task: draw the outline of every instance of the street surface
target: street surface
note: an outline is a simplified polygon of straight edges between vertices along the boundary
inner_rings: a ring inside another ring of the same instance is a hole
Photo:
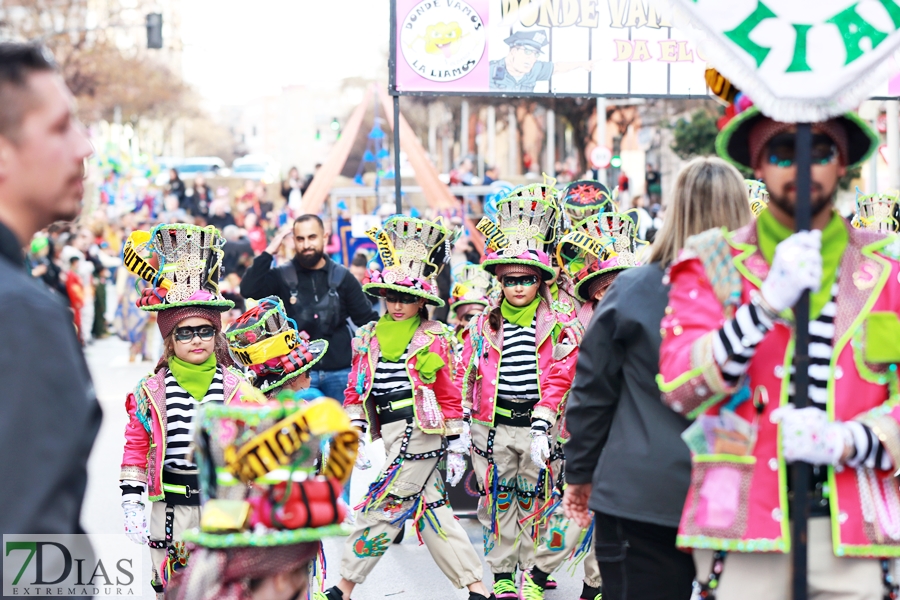
[[[124,439],[123,434],[126,423],[125,398],[141,376],[149,372],[154,365],[150,363],[128,363],[128,348],[126,343],[112,337],[94,343],[86,352],[100,403],[104,412],[103,423],[90,458],[88,487],[82,514],[82,524],[88,533],[121,533],[123,529],[118,482]],[[390,548],[366,582],[354,592],[352,600],[371,600],[385,598],[396,600],[439,600],[468,597],[466,590],[455,590],[434,563],[424,546],[420,547],[413,528],[408,523],[404,542]],[[546,592],[546,599],[573,600],[579,598],[583,569],[579,566],[574,577],[565,571],[565,567],[555,575],[559,582],[558,590]],[[344,538],[333,538],[325,542],[329,587],[339,579],[339,568]],[[351,504],[358,502],[370,482],[377,474],[378,468],[374,467],[366,471],[354,471],[351,488]],[[476,520],[463,519],[462,523],[479,553],[482,543],[482,529]],[[377,466],[383,457],[383,447],[380,441],[368,447],[373,464]],[[145,576],[145,598],[152,600],[154,595],[149,584],[149,576]],[[149,575],[150,565],[149,549],[144,548],[145,573]],[[485,565],[485,575],[488,588],[492,583],[489,570]]]

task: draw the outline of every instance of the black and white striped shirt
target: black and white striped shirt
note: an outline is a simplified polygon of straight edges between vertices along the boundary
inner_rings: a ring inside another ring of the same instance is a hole
[[[515,324],[505,321],[503,327],[504,340],[498,375],[497,398],[536,401],[540,399],[538,384],[535,322],[528,327],[521,327]]]
[[[406,363],[408,356],[407,351],[405,351],[398,361],[388,361],[382,355],[378,361],[373,378],[371,394],[378,403],[384,403],[407,399],[412,397],[412,386],[406,368]]]
[[[166,450],[164,461],[165,468],[174,471],[187,471],[197,469],[196,464],[187,459],[193,439],[194,429],[194,417],[199,403],[185,390],[178,383],[170,370],[165,377],[166,393],[166,407],[167,427]],[[216,402],[220,403],[224,402],[223,373],[222,368],[217,366],[215,375],[206,394],[201,403]]]
[[[731,387],[735,388],[746,371],[759,343],[774,325],[765,313],[753,304],[745,304],[738,308],[733,319],[726,322],[713,339],[713,353],[724,380]],[[809,323],[810,340],[809,349],[810,361],[808,371],[809,380],[808,395],[811,405],[823,410],[827,409],[828,387],[835,329],[837,282],[831,288],[831,297],[817,317]],[[892,465],[890,457],[870,428],[856,421],[847,421],[853,435],[856,452],[847,464],[852,467],[864,466],[872,468],[890,469]],[[789,386],[789,394],[792,401],[796,390],[792,377]],[[796,371],[792,364],[789,371],[791,377]]]

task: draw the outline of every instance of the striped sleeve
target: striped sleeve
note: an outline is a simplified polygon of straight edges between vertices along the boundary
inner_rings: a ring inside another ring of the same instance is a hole
[[[845,463],[852,468],[862,467],[884,470],[892,470],[893,466],[891,458],[871,429],[866,425],[857,421],[848,421],[844,423],[850,428],[853,437],[855,454]]]
[[[772,321],[760,310],[753,304],[742,304],[736,311],[734,318],[727,321],[713,338],[713,354],[725,381],[730,386],[735,386],[746,371],[758,345],[773,326]]]

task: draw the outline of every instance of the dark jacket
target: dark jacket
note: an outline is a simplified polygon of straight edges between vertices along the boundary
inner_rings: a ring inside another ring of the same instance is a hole
[[[235,220],[232,214],[228,213],[225,213],[221,215],[216,215],[210,214],[207,218],[207,225],[214,226],[221,232],[223,231],[225,227],[236,224]]]
[[[231,241],[226,241],[223,248],[222,273],[222,277],[236,272],[241,278],[245,273],[250,260],[253,256],[253,250],[249,242],[246,238],[242,237],[237,240]]]
[[[168,193],[177,197],[179,201],[179,207],[184,209],[183,203],[184,201],[186,188],[184,182],[179,177],[174,180],[169,179],[168,186]]]
[[[289,316],[297,322],[298,329],[307,332],[312,339],[322,338],[329,342],[329,348],[324,357],[314,368],[324,370],[350,369],[352,354],[351,347],[352,333],[346,321],[348,317],[360,327],[380,317],[363,291],[360,284],[350,272],[339,265],[334,266],[344,269],[344,276],[337,289],[340,302],[339,326],[334,331],[321,331],[317,322],[304,308],[314,305],[316,298],[323,298],[328,292],[328,277],[325,269],[312,270],[301,267],[295,259],[292,263],[297,271],[299,295],[295,304],[290,303],[290,289],[279,271],[272,268],[273,256],[267,252],[262,252],[244,274],[241,284],[242,297],[258,299],[274,294],[282,299]],[[326,256],[325,261],[332,260]]]
[[[658,372],[661,321],[668,301],[668,287],[662,283],[664,273],[657,263],[621,272],[599,305],[588,327],[581,345],[573,387],[566,407],[566,423],[572,438],[565,445],[567,482],[577,484],[593,482],[589,508],[614,516],[673,528],[678,526],[690,479],[691,469],[689,452],[680,435],[689,422],[663,405],[655,379]]]
[[[101,412],[75,330],[71,312],[63,300],[25,271],[19,242],[9,229],[0,224],[0,341],[0,427],[0,534],[72,534],[81,532],[79,521],[87,480],[87,461],[101,422]]]

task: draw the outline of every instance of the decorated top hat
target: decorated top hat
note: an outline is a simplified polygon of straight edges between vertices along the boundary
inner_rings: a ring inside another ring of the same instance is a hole
[[[485,217],[475,227],[487,237],[486,257],[482,264],[483,268],[495,276],[499,265],[517,265],[533,267],[539,272],[544,280],[552,279],[556,275],[551,265],[549,254],[555,242],[559,216],[555,190],[551,187],[539,184],[517,187],[505,198],[497,203],[496,223]]]
[[[751,134],[758,124],[763,124],[767,118],[756,106],[751,106],[730,120],[719,133],[716,139],[716,150],[720,156],[740,168],[753,169],[755,156],[751,156]],[[880,142],[877,135],[866,122],[855,113],[847,113],[829,120],[842,127],[846,134],[847,144],[845,161],[845,166],[851,167],[861,164],[874,152]]]
[[[767,208],[769,201],[769,195],[765,183],[759,180],[746,179],[745,183],[748,187],[750,207],[752,214],[757,217]]]
[[[152,231],[137,230],[131,233],[125,243],[123,251],[124,265],[128,270],[151,284],[144,292],[137,305],[144,311],[160,311],[174,308],[193,307],[224,311],[230,310],[234,306],[233,302],[222,297],[219,288],[224,241],[216,227],[202,227],[178,223],[157,225]]]
[[[253,373],[254,383],[264,393],[274,390],[307,371],[321,360],[328,348],[328,342],[324,340],[309,341],[305,334],[297,331],[295,322],[287,316],[282,301],[273,295],[259,301],[257,305],[240,316],[225,332],[232,358]]]
[[[384,267],[382,271],[374,270],[367,273],[368,282],[363,285],[364,291],[375,296],[384,296],[387,289],[424,298],[428,303],[439,307],[444,305],[444,301],[438,296],[437,275],[449,257],[454,236],[441,220],[431,221],[399,215],[390,218],[379,228],[374,228],[366,233],[376,244]]]
[[[580,180],[569,183],[564,189],[560,197],[560,203],[566,225],[570,227],[582,221],[587,218],[606,211],[615,210],[612,206],[612,196],[608,187],[598,181],[590,180]]]
[[[342,487],[349,478],[355,461],[359,439],[341,405],[330,397],[310,401],[273,401],[262,407],[205,404],[199,410],[196,455],[201,483],[203,509],[199,528],[184,533],[183,540],[208,548],[263,547],[296,544],[349,533],[342,524],[348,510],[341,500]],[[323,442],[328,446],[323,460],[320,450]]]
[[[450,307],[454,311],[466,305],[478,305],[486,307],[490,305],[490,296],[497,288],[496,279],[479,265],[469,263],[457,269],[454,273],[454,286],[451,292]]]
[[[621,213],[602,213],[578,223],[560,245],[559,252],[561,258],[566,259],[566,253],[577,256],[580,250],[584,264],[574,275],[576,296],[583,301],[589,301],[593,295],[589,292],[594,286],[592,282],[596,282],[602,288],[608,287],[619,271],[638,265],[636,256],[637,252],[636,225],[629,215]],[[569,272],[580,265],[576,261],[568,260]],[[590,259],[596,255],[595,261]],[[584,236],[579,239],[578,234]]]
[[[900,192],[864,195],[857,187],[856,205],[857,209],[852,221],[853,227],[888,233],[894,233],[900,231]]]

